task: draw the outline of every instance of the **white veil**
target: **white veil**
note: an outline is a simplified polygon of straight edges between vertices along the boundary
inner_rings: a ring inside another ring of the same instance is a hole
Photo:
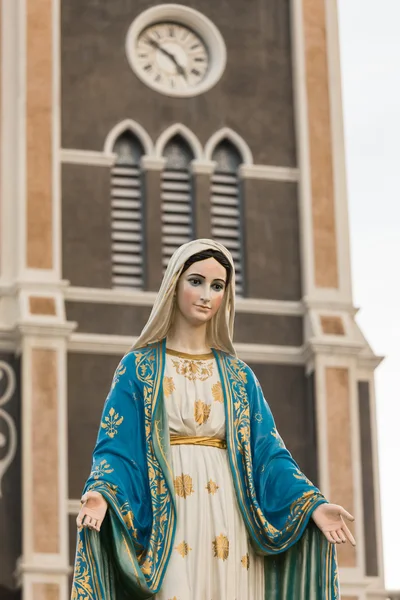
[[[133,346],[133,350],[163,339],[167,335],[172,323],[174,304],[174,292],[185,262],[194,254],[209,249],[220,251],[228,260],[232,269],[230,281],[226,289],[222,303],[218,311],[207,325],[207,343],[213,348],[219,349],[236,356],[236,352],[232,343],[235,312],[235,269],[231,254],[222,244],[210,239],[197,239],[180,246],[174,253],[170,259],[158,293],[149,318],[139,337]]]

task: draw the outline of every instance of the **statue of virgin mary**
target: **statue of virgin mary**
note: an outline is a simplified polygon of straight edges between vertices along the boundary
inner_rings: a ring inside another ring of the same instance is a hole
[[[90,474],[84,489],[78,522],[78,538],[72,594],[72,600],[111,600],[155,598],[159,600],[337,600],[339,596],[335,543],[355,542],[342,517],[353,519],[341,506],[329,504],[322,494],[302,473],[281,439],[257,378],[249,366],[237,357],[232,341],[235,309],[235,268],[230,252],[214,240],[198,239],[179,247],[171,258],[148,321],[136,343],[117,366],[104,407]],[[188,341],[202,339],[202,346],[188,348]]]

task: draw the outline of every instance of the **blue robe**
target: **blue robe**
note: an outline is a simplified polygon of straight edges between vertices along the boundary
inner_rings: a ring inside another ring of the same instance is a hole
[[[85,528],[79,528],[72,595],[72,600],[131,600],[151,598],[160,590],[173,546],[176,523],[175,495],[170,455],[168,421],[163,400],[162,386],[165,361],[165,340],[126,354],[117,368],[105,403],[90,475],[83,491],[96,490],[104,496],[110,506],[99,533]],[[279,436],[271,412],[255,375],[243,361],[219,350],[213,350],[217,363],[224,396],[227,446],[233,480],[239,507],[253,545],[257,552],[265,556],[265,600],[337,600],[339,596],[335,547],[329,543],[310,518],[314,509],[326,500],[315,486],[303,475]]]

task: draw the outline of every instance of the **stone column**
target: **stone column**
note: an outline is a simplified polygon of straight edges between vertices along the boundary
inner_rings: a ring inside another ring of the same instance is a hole
[[[1,206],[1,285],[3,292],[0,304],[0,339],[2,344],[7,342],[21,358],[21,402],[22,438],[17,441],[22,447],[22,551],[17,570],[24,600],[66,600],[69,595],[68,585],[67,474],[67,441],[66,342],[74,325],[66,323],[63,294],[66,283],[61,280],[59,125],[59,72],[60,0],[3,0],[2,31],[4,36],[2,63],[2,79],[5,127],[1,134],[2,157]]]
[[[305,357],[308,374],[314,374],[318,437],[319,483],[322,491],[331,502],[341,504],[355,516],[356,520],[352,529],[358,542],[355,550],[348,544],[338,547],[342,600],[376,600],[383,591],[382,547],[379,514],[379,488],[377,472],[377,453],[373,405],[369,403],[369,422],[360,418],[359,404],[367,402],[359,387],[367,369],[369,383],[373,387],[373,371],[380,361],[371,350],[354,319],[356,311],[352,299],[349,242],[348,211],[345,170],[337,11],[336,0],[292,0],[292,28],[294,83],[299,167],[299,206],[301,229],[303,303],[305,307]],[[372,523],[365,521],[365,510],[376,517]],[[366,499],[367,489],[376,500],[369,504]],[[363,467],[367,450],[370,466]],[[374,551],[368,550],[367,543],[374,545]],[[374,531],[368,542],[366,532]]]

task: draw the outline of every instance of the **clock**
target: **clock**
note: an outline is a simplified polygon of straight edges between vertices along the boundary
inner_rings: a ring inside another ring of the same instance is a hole
[[[143,30],[138,37],[136,51],[138,66],[142,73],[142,78],[151,81],[167,90],[183,91],[197,87],[206,76],[209,65],[209,53],[206,45],[202,38],[194,31],[186,26],[174,22],[153,24]]]
[[[181,5],[170,5],[166,4],[151,8],[140,15],[132,24],[128,32],[126,44],[127,55],[132,68],[141,81],[154,90],[172,96],[193,96],[204,92],[211,88],[221,77],[226,63],[226,51],[222,37],[213,23],[197,11]]]

